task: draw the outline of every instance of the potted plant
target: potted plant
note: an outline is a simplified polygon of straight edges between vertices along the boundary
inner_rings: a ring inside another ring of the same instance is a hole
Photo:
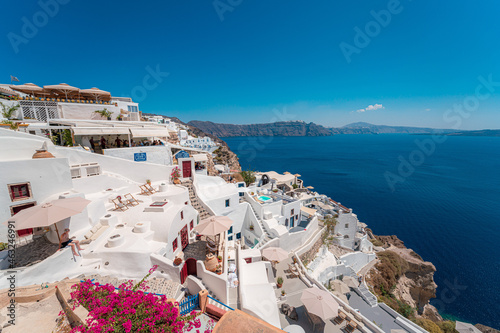
[[[277,279],[277,287],[280,288],[282,287],[283,283],[283,279],[280,275]]]
[[[284,296],[286,295],[286,293],[284,289],[281,290],[281,295]]]
[[[151,185],[151,180],[149,179],[147,179],[146,182],[148,185]]]
[[[276,193],[278,192],[278,189],[273,189],[273,192]]]
[[[176,184],[180,184],[180,179],[179,181],[180,175],[180,169],[178,167],[174,167],[176,168],[173,168],[171,174],[171,178],[173,179],[173,183]]]
[[[222,265],[218,264],[216,267],[216,274],[221,275],[222,273]]]
[[[222,262],[222,256],[219,255],[217,258],[219,263]]]
[[[123,115],[121,114],[119,114],[116,119],[119,121],[122,121],[123,119]]]
[[[249,228],[250,228],[251,232],[252,231],[254,230],[254,226],[252,223]]]
[[[179,266],[182,262],[182,259],[178,257],[176,258],[175,258],[173,263],[174,263],[175,266]]]
[[[101,110],[97,110],[93,112],[96,113],[100,115],[102,117],[108,119],[106,120],[111,120],[111,118],[112,112],[105,108]]]

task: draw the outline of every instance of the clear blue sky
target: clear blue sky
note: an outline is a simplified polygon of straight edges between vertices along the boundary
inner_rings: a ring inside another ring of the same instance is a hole
[[[456,103],[461,104],[467,96],[473,98],[481,76],[500,82],[500,25],[498,21],[500,3],[494,0],[477,2],[458,0],[402,0],[397,7],[390,1],[301,1],[219,0],[219,14],[212,1],[151,1],[41,0],[62,3],[53,17],[43,14],[43,9],[37,1],[3,2],[0,18],[4,32],[0,44],[0,82],[8,83],[10,74],[17,76],[22,83],[31,82],[42,85],[64,82],[82,88],[98,87],[118,96],[129,96],[134,92],[141,92],[147,66],[169,73],[155,88],[150,80],[146,96],[140,99],[140,110],[179,117],[182,121],[197,120],[232,123],[252,123],[299,119],[329,126],[341,126],[351,122],[364,121],[379,124],[443,127],[458,127],[457,122],[443,121],[443,114]],[[461,117],[461,129],[500,128],[500,83],[490,95],[473,107],[473,112]],[[374,29],[372,11],[378,12],[389,7],[393,8],[389,25],[373,31],[368,45],[360,45],[347,62],[339,45],[343,42],[355,46],[355,26],[364,31],[367,25]],[[38,24],[37,32],[23,30],[23,17],[29,22]],[[367,108],[378,103],[381,107]]]

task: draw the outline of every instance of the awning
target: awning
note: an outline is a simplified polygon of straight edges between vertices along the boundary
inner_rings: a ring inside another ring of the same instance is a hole
[[[201,162],[208,161],[208,158],[206,154],[195,154],[197,155],[193,155],[194,161],[197,162]]]
[[[304,207],[301,207],[301,211],[305,213],[310,216],[316,215],[315,214],[317,211],[314,209],[306,207],[302,206]]]
[[[129,129],[125,127],[98,127],[88,128],[78,127],[74,127],[72,128],[74,135],[115,135],[124,134],[128,135],[129,133]]]
[[[149,137],[169,137],[168,129],[166,128],[132,128],[130,129],[132,136],[132,137],[136,138],[138,137],[142,138]]]

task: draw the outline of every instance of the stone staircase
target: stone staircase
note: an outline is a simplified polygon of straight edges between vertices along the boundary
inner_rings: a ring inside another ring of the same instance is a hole
[[[269,231],[265,226],[263,223],[261,218],[257,212],[249,202],[250,207],[254,213],[259,224],[261,228],[264,232],[263,238],[261,238],[259,242],[255,247],[256,249],[260,248],[266,244],[268,242],[274,238]]]
[[[371,293],[364,283],[362,283],[359,287],[355,288],[354,288],[356,293],[361,297],[372,307],[376,307],[378,304],[377,298]],[[350,267],[348,267],[349,269],[349,273],[348,275],[356,279],[357,281],[358,277],[355,271]]]
[[[181,183],[181,185],[187,188],[189,192],[189,196],[191,204],[199,213],[200,219],[201,220],[205,219],[213,215],[205,209],[200,203],[198,198],[195,192],[194,193],[193,185],[191,180],[186,180]]]

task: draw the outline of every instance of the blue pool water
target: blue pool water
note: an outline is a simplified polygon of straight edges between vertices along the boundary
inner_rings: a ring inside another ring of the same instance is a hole
[[[290,172],[301,174],[306,186],[314,186],[316,191],[323,193],[353,209],[361,221],[366,223],[379,235],[395,234],[425,259],[434,263],[437,269],[435,280],[438,285],[437,296],[432,302],[444,317],[475,323],[481,323],[500,330],[500,138],[490,137],[447,137],[443,143],[436,144],[435,149],[428,145],[425,155],[415,141],[430,142],[431,136],[389,134],[385,135],[340,135],[329,137],[247,137],[223,138],[238,155],[243,168],[264,171]],[[402,162],[400,158],[407,161],[411,158],[416,166]],[[394,185],[394,192],[386,179],[387,174]]]
[[[271,198],[266,196],[259,196],[258,199],[262,201],[266,201],[271,200]]]

